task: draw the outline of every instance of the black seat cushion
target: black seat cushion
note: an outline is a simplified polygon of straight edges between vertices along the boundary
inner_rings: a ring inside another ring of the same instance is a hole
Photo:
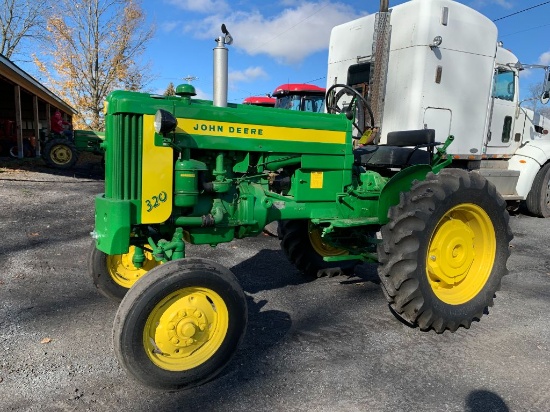
[[[354,155],[356,164],[373,167],[398,167],[400,168],[416,164],[430,164],[430,154],[426,150],[418,149],[411,147],[386,146],[367,145],[354,150]]]
[[[387,134],[387,146],[398,146],[402,147],[409,146],[418,146],[435,143],[435,129],[421,129],[419,130],[413,130],[397,131],[391,132]]]

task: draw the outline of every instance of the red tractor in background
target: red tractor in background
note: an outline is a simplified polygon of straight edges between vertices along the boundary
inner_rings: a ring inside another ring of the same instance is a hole
[[[325,88],[309,84],[287,83],[276,88],[272,95],[272,96],[276,98],[275,108],[280,108],[298,111],[311,112],[315,112],[320,113],[324,112]]]
[[[324,112],[325,88],[309,84],[293,83],[287,83],[276,88],[272,95],[264,96],[253,96],[245,98],[242,104],[254,105],[266,107],[272,107],[298,111],[313,112],[321,113]]]
[[[276,99],[271,97],[265,96],[252,96],[245,99],[244,98],[243,104],[260,106],[265,107],[274,107],[276,103]]]

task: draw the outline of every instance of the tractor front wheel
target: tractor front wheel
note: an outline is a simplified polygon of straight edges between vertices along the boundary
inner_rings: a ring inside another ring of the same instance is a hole
[[[385,295],[393,311],[405,321],[424,330],[434,329],[438,334],[447,330],[454,331],[461,326],[469,328],[472,321],[479,320],[492,304],[495,293],[500,287],[502,278],[507,272],[506,264],[510,254],[509,243],[512,238],[506,204],[493,185],[477,173],[456,169],[442,170],[438,175],[429,174],[424,181],[414,183],[410,191],[402,195],[400,203],[389,210],[390,221],[381,230],[383,241],[378,248],[380,265],[379,274]]]
[[[98,291],[105,296],[115,301],[121,301],[127,292],[137,280],[159,264],[154,258],[148,245],[145,246],[143,252],[145,259],[140,268],[136,267],[133,263],[133,259],[135,251],[135,246],[130,246],[128,253],[124,254],[108,255],[96,248],[95,241],[91,243],[91,248],[88,260],[88,271]]]
[[[45,146],[44,149],[43,157],[46,164],[52,167],[60,169],[70,169],[75,165],[78,159],[78,155],[75,146],[68,140],[61,138],[51,139]]]
[[[281,248],[285,253],[290,262],[308,278],[314,278],[318,277],[352,273],[359,261],[355,260],[347,260],[328,262],[323,259],[325,257],[331,257],[347,255],[348,251],[333,246],[325,242],[321,235],[321,228],[306,220],[285,220],[279,222],[279,236],[281,239]]]
[[[156,389],[173,390],[193,387],[209,381],[221,372],[235,353],[245,333],[247,321],[247,308],[245,295],[234,275],[221,265],[205,259],[191,258],[172,261],[154,268],[131,288],[121,303],[115,318],[113,333],[115,352],[121,365],[131,377],[143,384]]]

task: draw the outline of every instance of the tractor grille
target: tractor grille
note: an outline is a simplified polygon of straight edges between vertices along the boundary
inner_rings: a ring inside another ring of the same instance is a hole
[[[106,180],[106,196],[113,199],[122,200],[137,200],[141,198],[141,153],[143,130],[143,115],[123,113],[114,115],[111,123],[111,127],[106,134],[111,138],[107,149]]]

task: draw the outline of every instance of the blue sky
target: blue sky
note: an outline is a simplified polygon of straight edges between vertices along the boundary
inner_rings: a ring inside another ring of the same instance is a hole
[[[253,0],[141,0],[148,23],[156,26],[155,36],[147,45],[142,61],[150,63],[153,79],[147,86],[148,92],[163,93],[171,81],[175,85],[186,82],[182,79],[191,75],[199,78],[193,82],[199,98],[212,99],[212,55],[216,37],[221,34],[220,27],[224,22],[234,38],[229,54],[229,102],[240,103],[248,96],[268,94],[283,83],[311,83],[322,87],[326,86],[327,54],[330,32],[335,25],[378,11],[380,0],[281,0],[277,1]],[[550,64],[550,3],[496,22],[503,45],[518,56],[522,64]],[[458,2],[468,5],[493,20],[545,2],[545,0],[462,0]],[[527,97],[529,83],[542,81],[542,70],[531,71],[527,70],[522,73],[521,98]],[[40,79],[36,69],[30,62],[15,62]],[[389,0],[390,7],[400,4],[405,0]]]
[[[193,82],[198,91],[199,97],[212,99],[212,50],[215,45],[214,39],[219,35],[221,23],[225,23],[234,38],[229,54],[230,87],[228,101],[237,103],[249,96],[270,93],[281,83],[311,83],[324,87],[325,81],[328,43],[331,28],[340,23],[378,11],[379,0],[282,0],[274,2],[259,0],[144,0],[142,4],[149,20],[156,25],[156,35],[148,45],[144,58],[150,61],[155,79],[148,85],[152,92],[163,92],[169,83],[180,84],[185,76],[194,76],[199,79]],[[550,3],[496,22],[500,38],[506,47],[515,53],[523,63],[550,63]],[[462,0],[461,2],[477,10],[492,20],[544,2],[543,0]],[[542,70],[524,74],[524,85],[530,82],[542,80]],[[390,7],[405,2],[390,0]],[[522,86],[523,98],[527,90]]]

